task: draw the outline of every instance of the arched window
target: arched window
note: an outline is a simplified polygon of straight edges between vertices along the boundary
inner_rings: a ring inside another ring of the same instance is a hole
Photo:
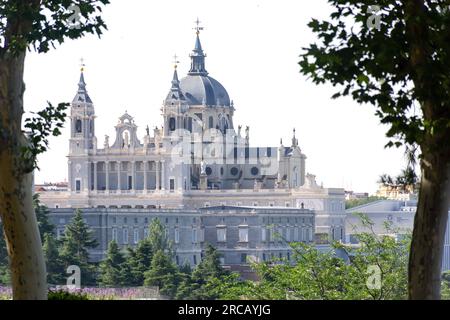
[[[176,122],[175,118],[171,117],[169,120],[169,127],[170,131],[174,131],[176,128]]]
[[[75,123],[75,127],[76,133],[81,133],[82,131],[82,121],[79,119],[77,119]]]
[[[209,119],[209,129],[213,128],[214,126],[214,120],[212,116],[210,116]]]

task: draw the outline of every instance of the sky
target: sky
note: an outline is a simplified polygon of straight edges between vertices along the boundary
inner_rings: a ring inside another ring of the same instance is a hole
[[[306,171],[316,175],[317,182],[325,187],[340,187],[357,192],[376,192],[378,176],[384,173],[395,175],[406,165],[402,149],[385,149],[387,126],[380,125],[373,106],[359,105],[349,98],[331,99],[336,90],[330,85],[317,86],[299,72],[298,60],[303,48],[317,40],[306,24],[313,18],[327,19],[331,10],[326,0],[303,1],[287,0],[125,0],[111,0],[111,4],[105,8],[103,16],[109,29],[100,37],[89,35],[82,39],[68,41],[46,54],[29,53],[26,60],[25,73],[25,111],[37,111],[45,107],[47,101],[54,103],[71,102],[76,93],[80,70],[80,58],[84,58],[86,87],[94,103],[96,115],[96,134],[99,146],[103,145],[104,135],[109,135],[112,142],[115,137],[115,126],[120,116],[126,111],[134,117],[138,127],[138,136],[142,140],[147,124],[151,128],[162,125],[160,107],[170,88],[173,71],[173,57],[176,53],[180,62],[178,69],[180,78],[186,74],[190,65],[189,54],[193,49],[195,40],[194,21],[199,18],[204,28],[200,35],[203,48],[207,55],[206,68],[211,76],[223,84],[235,104],[234,125],[250,126],[251,146],[278,146],[281,137],[286,146],[291,140],[294,127],[302,152],[307,155]],[[67,160],[70,132],[67,124],[62,135],[50,139],[50,150],[39,157],[39,170],[35,175],[36,183],[67,181]]]

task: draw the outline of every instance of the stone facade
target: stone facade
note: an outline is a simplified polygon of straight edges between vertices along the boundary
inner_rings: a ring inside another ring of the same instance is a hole
[[[224,217],[226,227],[240,220],[232,212],[247,215],[252,227],[249,232],[250,239],[265,214],[279,214],[282,219],[290,212],[294,212],[299,220],[306,209],[315,214],[309,224],[314,226],[313,232],[328,240],[343,240],[345,232],[345,218],[344,189],[319,187],[313,174],[306,174],[306,157],[300,147],[294,131],[290,144],[286,145],[281,141],[277,147],[250,147],[250,127],[235,127],[233,117],[236,108],[225,88],[206,71],[204,54],[197,31],[195,46],[191,56],[191,68],[186,77],[179,80],[176,65],[170,89],[161,109],[163,122],[160,128],[146,129],[146,135],[140,139],[137,135],[137,125],[133,117],[126,112],[118,120],[114,142],[106,135],[103,144],[99,146],[95,132],[95,108],[87,91],[83,69],[81,74],[76,95],[71,106],[71,134],[68,159],[68,191],[53,191],[41,192],[41,201],[54,211],[55,220],[68,221],[64,217],[71,214],[74,208],[82,208],[89,222],[101,231],[97,231],[100,240],[109,239],[114,226],[107,220],[111,218],[132,220],[138,217],[140,232],[148,225],[141,220],[158,215],[162,220],[186,213],[199,221],[203,219],[216,228],[218,216],[208,215],[212,207],[233,207],[230,212],[226,210],[219,214]],[[241,260],[239,256],[242,248],[227,238],[222,251],[228,251],[226,259],[234,263]],[[188,251],[181,260],[201,255],[202,246],[187,242],[188,247],[179,249]],[[262,258],[261,252],[269,252],[267,248],[263,250],[255,244],[253,250],[244,250],[246,254]],[[205,223],[205,238],[212,239],[208,234],[209,230]]]
[[[124,249],[129,246],[133,247],[142,239],[148,235],[148,227],[153,219],[158,219],[165,225],[168,238],[172,241],[175,252],[175,260],[180,265],[185,264],[196,265],[201,259],[203,250],[207,243],[212,244],[221,252],[224,265],[244,265],[251,261],[264,261],[274,257],[291,259],[291,250],[287,242],[301,242],[312,243],[314,239],[314,214],[312,210],[293,208],[265,208],[220,206],[194,210],[174,209],[127,209],[97,208],[81,209],[86,223],[92,228],[95,237],[99,243],[98,247],[90,251],[92,259],[97,261],[103,258],[109,242],[114,240]],[[51,219],[56,226],[58,239],[62,236],[66,225],[74,215],[75,209],[52,209]]]

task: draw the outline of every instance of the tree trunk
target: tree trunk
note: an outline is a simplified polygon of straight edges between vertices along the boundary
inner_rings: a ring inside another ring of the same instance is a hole
[[[23,97],[24,88],[23,77],[25,52],[16,57],[0,59],[0,214],[3,224],[11,266],[11,275],[14,299],[47,299],[46,273],[45,265],[37,221],[33,206],[32,195],[32,170],[30,164],[25,162],[22,156],[23,149],[28,143],[22,131]]]
[[[417,211],[415,216],[413,236],[412,241],[409,262],[409,298],[414,300],[435,299],[440,299],[442,260],[445,233],[448,218],[450,187],[450,167],[449,158],[445,151],[446,147],[442,145],[442,149],[432,154],[423,154],[423,158],[421,162],[422,174]]]

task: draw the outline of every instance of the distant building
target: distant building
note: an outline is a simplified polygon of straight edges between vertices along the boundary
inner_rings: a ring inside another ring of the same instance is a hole
[[[404,201],[413,200],[417,200],[417,193],[415,193],[412,186],[402,187],[404,186],[379,184],[379,188],[376,193],[376,196],[383,198],[385,198],[391,200],[399,200]]]
[[[49,191],[54,191],[61,192],[59,191],[67,192],[68,190],[68,182],[60,182],[58,183],[53,183],[35,184],[34,186],[34,190],[39,193]]]
[[[353,191],[345,191],[345,200],[365,199],[366,199],[370,196],[369,195],[368,193],[357,193]]]
[[[414,223],[414,217],[416,212],[417,204],[416,200],[405,201],[395,200],[380,200],[346,210],[347,215],[346,222],[346,243],[356,243],[357,241],[354,235],[358,233],[369,231],[368,229],[363,227],[360,220],[354,213],[362,213],[368,216],[373,223],[374,221],[373,229],[376,234],[393,236],[397,239],[408,233],[412,232]],[[450,270],[450,218],[447,225],[444,248],[442,271]],[[399,229],[396,233],[387,234],[384,225],[386,221],[392,223],[393,229]]]

